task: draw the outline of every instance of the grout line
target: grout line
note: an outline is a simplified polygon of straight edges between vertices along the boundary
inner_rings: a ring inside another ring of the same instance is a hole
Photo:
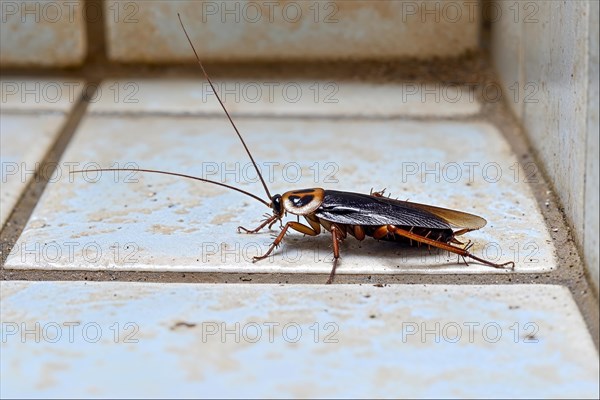
[[[346,81],[377,83],[402,82],[420,83],[433,82],[453,83],[460,82],[479,83],[478,76],[472,72],[478,68],[483,53],[476,51],[467,56],[442,58],[436,60],[436,64],[433,68],[430,60],[411,60],[413,59],[343,61],[339,60],[321,61],[308,60],[302,63],[282,60],[277,61],[231,62],[204,60],[205,67],[213,80],[226,78],[237,79],[245,78],[264,79],[304,78],[309,79],[336,79]],[[195,61],[157,64],[147,63],[130,64],[114,62],[107,58],[99,57],[86,59],[86,64],[68,69],[52,67],[3,67],[2,76],[41,78],[72,76],[79,77],[94,72],[108,79],[187,78],[204,79]],[[98,35],[97,41],[91,41],[91,33],[88,37],[89,53],[102,44],[106,47],[104,35]]]
[[[478,120],[485,121],[480,113],[460,114],[448,116],[441,116],[430,114],[413,115],[400,113],[391,115],[387,114],[376,115],[354,114],[347,113],[341,114],[308,114],[296,113],[276,114],[267,112],[261,113],[230,112],[231,116],[239,119],[252,120],[258,120],[267,118],[273,120],[295,120],[299,119],[304,120],[327,121],[353,120],[358,121],[415,121],[424,122],[457,121],[462,122],[467,121]],[[90,111],[88,115],[96,117],[119,117],[126,118],[149,117],[158,117],[180,119],[195,119],[199,118],[214,119],[222,119],[224,116],[222,112],[204,112],[134,111]]]
[[[324,284],[330,273],[298,273],[270,272],[266,273],[214,272],[149,271],[143,271],[43,270],[3,269],[3,280],[26,281],[85,281],[108,282],[112,281],[127,282],[184,283],[216,283],[231,284],[252,282],[256,284]],[[539,274],[533,277],[516,274],[499,273],[495,274],[416,274],[412,273],[392,274],[336,274],[334,284],[393,284],[466,285],[504,285],[533,284],[567,286],[564,282],[557,280],[551,273]],[[449,277],[455,280],[451,282]]]
[[[107,54],[107,44],[106,39],[107,29],[104,21],[107,15],[104,15],[106,10],[104,6],[106,5],[104,0],[85,0],[85,9],[90,10],[101,10],[101,17],[97,18],[90,17],[84,18],[86,23],[85,27],[87,51],[86,58],[84,62],[84,67],[89,65],[94,66],[103,66],[108,63]]]
[[[69,109],[50,108],[38,109],[23,109],[7,107],[5,105],[0,112],[1,114],[22,115],[28,116],[51,115],[68,115]]]

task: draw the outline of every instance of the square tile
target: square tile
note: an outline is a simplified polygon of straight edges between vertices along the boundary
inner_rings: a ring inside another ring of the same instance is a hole
[[[57,79],[48,78],[44,79],[7,77],[3,77],[0,81],[1,92],[1,103],[3,112],[11,111],[20,112],[69,112],[84,93],[92,93],[94,87],[82,80],[61,78]]]
[[[59,164],[60,179],[49,185],[6,263],[5,268],[152,271],[329,273],[332,259],[330,234],[304,238],[298,233],[289,233],[281,247],[265,260],[252,264],[252,256],[264,254],[278,228],[255,235],[237,234],[237,225],[254,228],[269,209],[251,198],[209,184],[156,174],[96,173],[72,176],[67,171],[82,168],[113,167],[157,169],[194,175],[224,182],[265,197],[253,169],[226,118],[119,116],[87,116]],[[424,122],[392,120],[328,120],[237,118],[237,123],[263,172],[273,194],[308,187],[363,192],[385,188],[395,197],[479,214],[488,220],[488,225],[463,237],[474,241],[473,254],[495,261],[516,261],[516,272],[545,272],[557,267],[552,239],[526,180],[531,176],[519,169],[509,146],[494,127],[482,122]],[[457,264],[457,256],[420,248],[408,248],[367,238],[363,243],[350,238],[342,244],[339,274],[466,273],[491,273],[508,272],[476,264]]]
[[[26,187],[34,178],[35,172],[41,168],[41,163],[58,135],[66,117],[63,113],[45,114],[12,114],[3,112],[0,116],[0,159],[2,183],[0,193],[0,226],[3,226]]]
[[[450,286],[396,285],[381,287],[353,285],[277,285],[151,284],[102,282],[1,282],[1,397],[195,397],[200,393],[206,397],[327,397],[598,398],[598,353],[568,289],[549,285]]]
[[[177,13],[181,13],[188,32],[205,60],[289,60],[378,59],[450,57],[458,56],[478,47],[479,11],[478,2],[446,2],[432,1],[410,2],[370,1],[344,2],[228,2],[166,1],[109,1],[104,3],[106,16],[108,56],[113,60],[120,62],[169,62],[194,59],[177,18]]]
[[[8,66],[67,67],[80,65],[84,60],[87,49],[85,23],[84,15],[90,18],[99,18],[101,11],[80,0],[66,1],[38,0],[15,0],[13,1],[3,1],[0,5],[2,12],[2,18],[0,22],[0,64],[4,67]]]

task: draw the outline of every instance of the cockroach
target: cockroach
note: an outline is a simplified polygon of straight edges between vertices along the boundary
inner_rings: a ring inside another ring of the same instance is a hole
[[[350,235],[361,242],[368,236],[378,240],[385,240],[421,246],[425,245],[457,254],[468,265],[466,257],[495,268],[514,269],[514,262],[494,263],[476,256],[469,252],[472,245],[470,241],[466,244],[457,240],[458,236],[485,226],[487,222],[484,218],[460,211],[384,197],[384,190],[367,194],[318,188],[311,188],[288,191],[282,194],[271,194],[250,151],[210,79],[186,30],[180,15],[178,14],[179,21],[202,72],[209,84],[257,172],[268,199],[268,202],[254,194],[221,182],[173,172],[147,169],[121,169],[115,168],[72,171],[72,173],[109,171],[135,171],[162,174],[192,179],[217,185],[242,193],[262,203],[273,211],[255,229],[249,229],[239,226],[238,233],[256,234],[266,227],[270,229],[275,224],[279,222],[281,230],[268,249],[263,255],[253,257],[254,263],[267,257],[279,246],[289,229],[311,236],[320,235],[322,227],[331,234],[333,253],[333,266],[326,284],[333,282],[340,254],[340,243]],[[292,220],[282,225],[282,220],[288,213],[298,216],[298,222]],[[299,217],[304,217],[307,224],[299,223]]]

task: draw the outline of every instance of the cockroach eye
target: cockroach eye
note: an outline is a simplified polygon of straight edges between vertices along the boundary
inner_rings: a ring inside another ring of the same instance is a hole
[[[273,212],[277,215],[281,215],[283,210],[282,211],[281,195],[277,194],[271,198],[271,206],[273,210]]]

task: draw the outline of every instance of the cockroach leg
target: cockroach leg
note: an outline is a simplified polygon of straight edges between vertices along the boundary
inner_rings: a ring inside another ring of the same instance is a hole
[[[310,227],[294,221],[291,221],[286,223],[269,248],[266,253],[261,256],[253,256],[253,262],[255,262],[265,258],[269,256],[275,248],[279,245],[286,233],[289,228],[291,228],[299,232],[307,235],[314,236],[318,235],[318,233]]]
[[[449,251],[463,257],[463,259],[466,257],[473,259],[491,267],[505,269],[506,267],[514,271],[515,263],[512,261],[500,264],[491,262],[483,259],[472,254],[466,249],[454,246],[450,244],[433,240],[397,227],[393,225],[386,225],[388,230],[397,234],[414,240],[420,243],[426,244],[445,250]]]
[[[333,253],[334,257],[332,269],[326,284],[329,284],[333,283],[337,267],[338,261],[340,257],[339,244],[341,242],[341,238],[339,229],[334,225],[331,230],[333,245]]]
[[[281,223],[281,219],[277,218],[275,219],[268,225],[268,229],[271,229],[273,225],[279,221],[280,223],[281,228],[282,228]]]
[[[373,192],[373,189],[371,189],[370,194],[371,195],[375,197],[383,197],[386,190],[386,188],[383,189],[379,191]]]
[[[337,229],[337,236],[340,241],[346,239],[347,235],[346,225],[343,225],[333,224],[333,227]]]
[[[462,230],[458,230],[453,233],[454,236],[460,236],[472,231],[474,230],[472,229],[460,229]]]
[[[322,233],[321,232],[321,225],[318,220],[316,220],[312,218],[309,216],[305,216],[306,221],[307,221],[312,229],[318,234]]]
[[[273,224],[277,221],[278,217],[279,216],[273,215],[272,215],[261,223],[258,227],[252,230],[247,229],[239,225],[237,229],[238,233],[242,233],[243,230],[246,234],[253,234],[257,233],[263,228],[267,225],[268,225],[269,230]]]
[[[335,276],[336,269],[337,269],[338,260],[339,259],[334,257],[332,269],[329,276],[328,281],[327,279],[326,284],[332,284]]]
[[[452,243],[460,245],[463,245],[464,243],[465,242],[461,242],[454,237],[453,237],[448,240]]]

